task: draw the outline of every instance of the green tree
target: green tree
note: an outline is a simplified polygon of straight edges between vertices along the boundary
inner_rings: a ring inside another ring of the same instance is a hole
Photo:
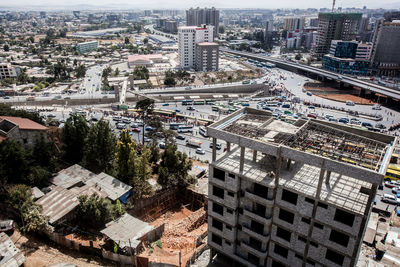
[[[148,67],[142,66],[136,66],[133,72],[134,79],[149,79],[149,72],[147,68]]]
[[[167,144],[166,148],[161,156],[161,160],[159,170],[159,175],[158,182],[163,188],[167,188],[172,186],[176,186],[185,187],[195,181],[192,177],[191,178],[188,174],[192,167],[192,161],[188,158],[187,154],[177,151],[177,144]]]
[[[303,57],[302,56],[299,52],[297,55],[296,53],[295,60],[299,60]]]
[[[135,197],[139,199],[152,194],[152,188],[148,180],[151,175],[151,169],[149,161],[151,156],[151,151],[146,147],[144,147],[141,152],[141,154],[139,157],[134,151],[132,154],[132,159],[134,167],[134,176],[132,180],[132,192]]]
[[[97,230],[103,228],[105,224],[114,219],[118,218],[123,212],[117,206],[112,204],[110,200],[100,197],[95,194],[90,196],[84,195],[78,197],[79,203],[76,209],[76,213],[77,223],[82,227],[86,229],[92,229]]]
[[[10,49],[8,44],[4,44],[3,48],[5,52],[8,52]]]
[[[21,183],[25,183],[28,172],[28,165],[27,154],[24,148],[21,144],[14,140],[6,139],[0,143],[0,176],[4,180],[2,181],[14,184]]]
[[[48,218],[42,214],[42,207],[34,202],[32,196],[32,191],[30,187],[25,185],[16,185],[9,189],[8,194],[7,203],[17,211],[20,216],[22,222],[22,226],[21,228],[23,232],[39,233],[43,233],[50,232],[51,228],[48,223]]]
[[[147,39],[149,38],[144,38],[143,43],[146,44],[147,44],[149,40]]]
[[[120,68],[116,68],[114,72],[114,76],[118,76],[120,72],[119,69]]]
[[[83,161],[85,167],[93,172],[98,173],[112,169],[112,164],[116,147],[116,138],[110,126],[108,121],[101,119],[100,121],[93,125],[90,129],[86,138],[84,154]]]
[[[131,178],[134,174],[132,169],[131,154],[138,149],[135,143],[132,139],[127,130],[123,130],[117,143],[115,159],[116,165],[117,176],[122,182],[129,183]]]
[[[140,110],[139,115],[140,113],[140,118],[142,118],[143,122],[143,127],[142,132],[144,133],[144,126],[147,122],[149,118],[149,115],[153,112],[154,106],[154,100],[149,98],[146,98],[146,99],[138,101],[136,104],[136,109],[138,109]],[[142,136],[142,144],[144,144],[144,134]]]
[[[63,127],[61,133],[61,139],[63,143],[62,149],[63,151],[63,158],[68,162],[72,164],[81,162],[83,158],[86,137],[87,137],[89,131],[89,127],[84,117],[80,115],[74,114],[68,118]]]
[[[124,39],[125,44],[130,44],[130,42],[129,37],[125,37],[125,41]]]
[[[75,70],[76,74],[76,78],[80,78],[84,77],[86,73],[86,69],[85,65],[81,64],[78,66],[77,66]]]
[[[104,79],[108,78],[112,71],[112,70],[110,66],[107,66],[107,67],[103,69],[102,74],[103,79]]]
[[[176,82],[174,78],[169,76],[170,77],[166,77],[164,81],[164,85],[169,86],[167,87],[172,87],[176,85]]]

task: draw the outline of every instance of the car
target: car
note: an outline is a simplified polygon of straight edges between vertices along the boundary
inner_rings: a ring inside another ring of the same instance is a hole
[[[316,119],[317,117],[317,115],[313,113],[311,113],[307,114],[308,119],[309,118],[313,118]]]
[[[154,129],[154,128],[150,126],[146,126],[145,129],[145,131],[153,131]]]
[[[300,82],[296,85],[301,86],[301,83]]]
[[[181,110],[179,109],[175,109],[175,112],[181,112]]]
[[[53,118],[57,117],[53,114],[50,114],[46,116],[49,118]]]
[[[216,149],[219,150],[222,148],[222,145],[219,143],[216,144]],[[211,148],[213,148],[213,143],[211,142],[209,146]]]
[[[400,183],[395,181],[385,181],[385,186],[389,188],[393,188],[399,186],[400,186]]]
[[[138,128],[136,127],[131,129],[133,130],[131,131],[135,132],[139,132],[142,131]]]
[[[169,106],[169,103],[163,103],[162,106]]]
[[[351,106],[355,106],[355,103],[352,101],[348,100],[347,102],[346,100],[346,105]]]
[[[177,139],[181,140],[185,140],[185,136],[181,135],[177,135],[176,138]]]
[[[308,106],[309,109],[315,109],[315,106]]]
[[[330,120],[330,118],[333,118],[333,116],[328,114],[326,116],[325,114],[325,119]]]
[[[400,203],[400,199],[397,197],[393,195],[388,194],[384,194],[384,195],[381,200],[382,202],[395,205],[399,205]]]
[[[367,122],[363,122],[362,121],[361,126],[368,128],[373,128],[373,125],[371,123]]]
[[[126,129],[126,125],[123,123],[117,123],[116,126],[116,128],[122,130],[122,129]]]
[[[310,96],[314,95],[310,92],[305,93],[309,96]]]
[[[10,99],[10,97],[8,96],[4,96],[3,99]]]
[[[386,126],[380,123],[377,123],[375,126],[375,128],[382,129],[386,129]]]
[[[186,89],[184,90],[189,90],[193,88],[189,86],[184,88]]]
[[[355,118],[351,118],[350,121],[350,123],[356,125],[360,125],[361,123],[361,121],[359,119]]]
[[[186,108],[188,109],[187,110],[195,111],[194,110],[196,109],[192,106],[190,106]]]
[[[137,128],[140,126],[136,123],[132,123],[131,126],[131,128]]]
[[[121,117],[119,116],[113,116],[113,121],[117,121],[117,122],[121,121]]]
[[[166,144],[164,142],[160,142],[159,144],[159,148],[164,149],[166,148]]]
[[[372,108],[374,110],[381,110],[381,106],[378,104],[374,104]]]
[[[204,155],[205,153],[205,151],[203,149],[199,148],[196,149],[196,154]]]
[[[131,119],[129,118],[122,118],[122,122],[126,124],[130,124],[131,123]]]
[[[331,122],[338,122],[338,119],[337,119],[333,117],[332,117],[328,120]]]
[[[347,118],[339,118],[338,122],[348,124],[349,123],[349,119]]]
[[[3,232],[7,233],[11,235],[14,232],[15,224],[13,220],[3,220],[1,221],[0,222],[0,233]]]
[[[151,139],[147,137],[144,137],[144,142],[151,142]]]
[[[392,188],[392,192],[393,194],[397,194],[400,190],[400,186],[396,186]]]
[[[282,108],[290,108],[291,107],[290,104],[286,104],[288,103],[284,104],[283,103]]]
[[[135,123],[136,123],[138,127],[142,127],[143,126],[143,122],[139,120],[135,121]]]

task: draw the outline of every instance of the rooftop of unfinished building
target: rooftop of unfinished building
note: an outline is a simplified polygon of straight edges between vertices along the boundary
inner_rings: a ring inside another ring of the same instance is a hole
[[[249,147],[255,149],[260,148],[261,153],[263,148],[272,150],[281,147],[287,147],[307,154],[341,162],[346,164],[355,165],[369,171],[378,173],[382,173],[386,170],[395,139],[394,137],[361,129],[355,128],[341,124],[337,124],[319,120],[294,120],[287,122],[275,120],[270,112],[251,108],[244,108],[237,111],[208,127],[208,135],[214,137],[234,143],[239,141],[242,146]]]

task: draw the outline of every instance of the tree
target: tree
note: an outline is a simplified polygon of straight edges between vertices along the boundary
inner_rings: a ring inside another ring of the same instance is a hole
[[[149,72],[147,68],[148,67],[142,66],[136,66],[133,72],[134,79],[149,79]]]
[[[9,45],[8,44],[4,44],[3,48],[5,52],[7,52],[11,49],[9,49]]]
[[[120,68],[116,68],[114,72],[114,76],[118,76],[120,72],[119,69]]]
[[[19,214],[23,225],[20,229],[24,232],[41,233],[46,233],[51,231],[51,228],[48,223],[48,218],[42,214],[42,207],[34,202],[32,196],[32,191],[30,187],[25,185],[16,185],[9,189],[8,194],[7,203],[16,210]]]
[[[296,53],[295,60],[299,60],[303,57],[302,56],[299,52],[297,55]]]
[[[117,143],[115,159],[117,175],[120,180],[126,183],[129,183],[131,178],[134,174],[132,170],[131,153],[137,150],[137,147],[135,143],[132,139],[127,130],[123,130]]]
[[[172,87],[176,85],[176,82],[174,78],[169,76],[167,77],[166,77],[164,81],[164,85],[169,86],[167,87]]]
[[[25,150],[21,144],[14,140],[6,139],[0,143],[0,176],[3,180],[3,182],[8,182],[14,184],[27,182],[26,178],[28,173],[28,166],[27,155]]]
[[[75,70],[76,74],[76,78],[80,78],[84,77],[86,73],[86,69],[85,65],[81,64],[78,67],[77,66]]]
[[[159,171],[159,175],[158,182],[163,188],[167,188],[172,186],[176,186],[185,187],[189,184],[193,183],[195,181],[188,174],[192,167],[192,161],[186,156],[188,155],[177,150],[177,144],[167,144],[166,148],[161,156],[161,161]]]
[[[152,191],[152,187],[148,181],[151,175],[151,169],[149,161],[151,156],[150,150],[146,147],[144,147],[141,152],[140,156],[132,152],[132,159],[134,167],[134,176],[132,180],[132,192],[136,199],[142,198],[151,195]]]
[[[125,41],[124,39],[125,44],[130,44],[130,42],[129,37],[125,37]]]
[[[146,44],[147,44],[149,40],[147,39],[149,38],[144,38],[143,43]]]
[[[29,43],[34,43],[34,38],[35,37],[31,36],[30,37],[29,36],[27,40],[31,42]]]
[[[103,228],[106,223],[118,217],[123,213],[117,206],[112,204],[110,200],[100,197],[94,194],[89,197],[88,195],[82,195],[78,197],[79,203],[76,209],[76,213],[77,223],[82,227],[86,229],[95,229],[95,230]]]
[[[102,119],[92,126],[89,131],[86,138],[85,143],[83,162],[85,167],[93,172],[98,173],[108,170],[112,169],[112,164],[116,147],[116,138],[110,126],[108,121]]]
[[[62,129],[61,135],[61,139],[63,143],[63,158],[68,162],[72,164],[81,162],[83,158],[86,137],[87,137],[89,131],[89,127],[84,117],[80,115],[74,114],[67,119]]]
[[[108,78],[112,71],[112,70],[110,66],[107,66],[107,67],[103,69],[102,74],[103,79],[104,79]]]
[[[146,124],[149,117],[149,114],[152,113],[152,112],[154,108],[154,100],[149,98],[146,98],[146,99],[139,101],[136,104],[136,109],[139,109],[140,111],[140,117],[142,118],[143,122],[143,127],[142,132],[144,133],[144,125]],[[142,144],[144,144],[144,134],[142,136]]]

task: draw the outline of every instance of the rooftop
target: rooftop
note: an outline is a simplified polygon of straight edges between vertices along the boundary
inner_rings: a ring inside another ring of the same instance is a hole
[[[76,164],[69,167],[58,172],[58,173],[52,180],[52,184],[63,187],[64,188],[68,188],[72,187],[77,184],[83,182],[85,182],[95,176],[95,174],[77,164]]]
[[[149,224],[138,219],[126,213],[116,221],[112,221],[107,224],[105,229],[101,230],[101,234],[102,233],[118,244],[120,248],[130,247],[135,248],[140,244],[140,238],[144,235],[150,231],[154,229],[154,227],[149,225]]]
[[[25,258],[23,254],[15,245],[8,235],[4,233],[0,233],[0,266],[5,267],[17,267],[21,265],[25,262]]]
[[[107,197],[112,200],[114,201],[116,200],[128,192],[132,189],[132,187],[122,182],[107,174],[103,172],[93,177],[85,183],[89,185],[93,184],[100,187],[108,196]]]
[[[25,118],[18,117],[4,116],[0,116],[0,121],[6,120],[16,125],[22,130],[39,130],[44,131],[48,129],[48,128],[44,126],[29,119]]]
[[[286,122],[274,120],[271,112],[249,108],[244,108],[207,127],[208,129],[208,136],[215,137],[236,144],[275,156],[279,153],[278,150],[284,151],[285,157],[298,156],[303,158],[312,165],[317,165],[316,161],[320,162],[324,159],[328,160],[330,165],[336,166],[338,161],[342,164],[350,165],[354,165],[358,167],[354,172],[359,171],[361,169],[378,174],[383,174],[386,170],[395,141],[395,137],[354,128],[348,126],[317,120],[299,120]]]

